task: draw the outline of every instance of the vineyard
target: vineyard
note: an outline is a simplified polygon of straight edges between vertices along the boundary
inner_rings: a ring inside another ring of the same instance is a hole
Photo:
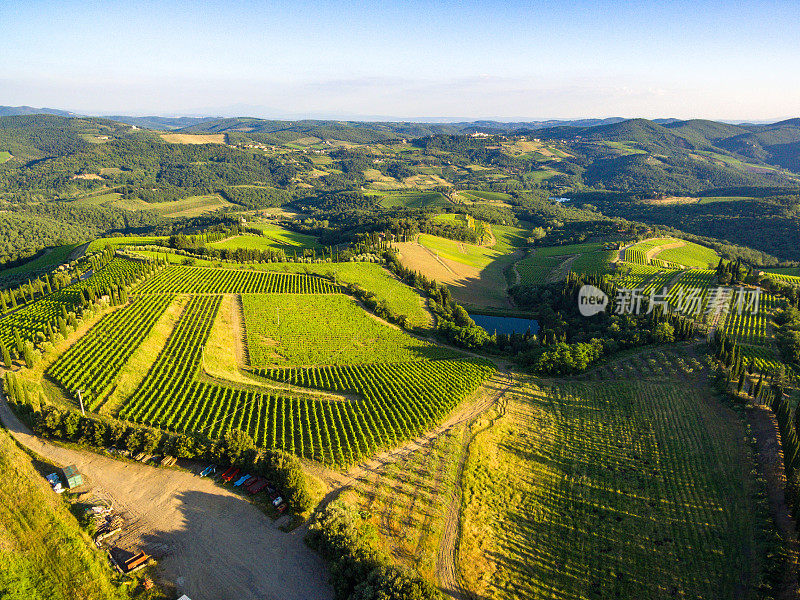
[[[713,250],[704,246],[691,242],[685,241],[683,246],[674,248],[669,248],[665,249],[657,255],[657,259],[693,268],[707,269],[716,267],[720,260],[720,256]]]
[[[57,327],[57,320],[65,312],[72,312],[85,301],[84,291],[92,293],[97,298],[113,286],[131,286],[159,267],[151,264],[115,258],[101,270],[86,279],[56,291],[21,309],[0,319],[0,341],[9,348],[14,344],[14,331],[16,330],[22,338],[37,341],[45,340],[49,330]]]
[[[466,493],[460,555],[465,586],[478,597],[508,600],[567,598],[646,598],[652,600],[674,598],[756,598],[767,513],[758,500],[753,476],[754,458],[748,445],[741,442],[746,431],[736,415],[689,386],[659,382],[599,382],[539,387],[530,384],[518,386],[497,426],[477,437],[467,465]]]
[[[724,324],[721,329],[727,334],[727,338],[740,344],[748,344],[761,345],[769,343],[773,336],[769,330],[771,312],[778,307],[778,299],[770,294],[763,293],[761,297],[759,309],[757,313],[750,311],[738,311],[735,306],[736,296],[731,299],[731,306]]]
[[[624,261],[632,264],[641,265],[648,265],[649,263],[646,256],[645,251],[638,247],[635,246],[625,249],[624,254]]]
[[[379,321],[368,314],[350,297],[340,294],[317,295],[259,294],[242,294],[248,353],[251,366],[281,365],[344,364],[375,362],[402,362],[428,358],[451,358],[459,356],[456,352],[416,339],[399,329]]]
[[[418,435],[434,424],[477,388],[495,369],[487,363],[471,359],[372,364],[352,366],[265,370],[258,373],[265,378],[306,387],[335,391],[346,390],[359,394],[361,400],[350,402],[285,397],[251,389],[238,389],[200,380],[203,348],[221,302],[221,296],[193,296],[140,388],[121,408],[121,418],[180,432],[200,432],[215,439],[232,427],[248,432],[259,446],[283,449],[301,456],[332,464],[349,464],[380,449]]]
[[[603,249],[603,244],[597,243],[587,243],[548,247],[538,247],[528,256],[517,263],[516,268],[520,275],[521,284],[540,284],[546,280],[557,267],[570,257],[575,257],[569,267],[573,272],[587,274],[604,274],[608,272],[610,263],[617,251]]]
[[[114,312],[105,318],[64,353],[46,372],[65,389],[72,392],[82,390],[87,409],[95,410],[117,374],[150,331],[155,323],[174,298],[167,295],[141,296],[125,307]]]
[[[317,294],[336,293],[337,287],[328,280],[318,276],[296,273],[282,273],[252,270],[223,269],[172,265],[164,269],[145,283],[137,292],[144,294],[162,294],[166,293],[177,294],[224,294],[228,293],[247,294],[262,293]]]
[[[658,267],[671,269],[685,267],[705,269],[713,268],[719,263],[720,257],[714,250],[698,244],[675,238],[652,238],[640,242],[626,249],[624,253],[624,262],[641,265],[652,265]],[[676,247],[665,247],[670,245]]]

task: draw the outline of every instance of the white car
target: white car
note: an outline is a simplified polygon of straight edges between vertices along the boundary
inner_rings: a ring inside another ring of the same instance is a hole
[[[283,501],[282,497],[279,496],[272,501],[272,502],[275,507],[279,506]]]

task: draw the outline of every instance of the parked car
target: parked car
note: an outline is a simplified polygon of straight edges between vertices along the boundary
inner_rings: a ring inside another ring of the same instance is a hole
[[[242,485],[248,480],[252,478],[252,476],[248,474],[246,474],[242,476],[241,477],[233,483],[234,487],[238,487]]]
[[[240,474],[240,469],[236,467],[231,467],[219,478],[225,482],[230,482]]]
[[[279,496],[273,500],[272,501],[273,506],[278,507],[283,501],[282,497]]]
[[[65,491],[60,478],[57,473],[53,473],[45,477],[48,482],[55,493],[59,494]]]
[[[210,465],[204,469],[200,474],[199,476],[202,477],[210,476],[216,473],[216,466],[214,465]]]

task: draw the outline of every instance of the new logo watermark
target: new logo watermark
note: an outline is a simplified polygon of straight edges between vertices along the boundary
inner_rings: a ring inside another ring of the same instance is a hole
[[[589,285],[585,285],[579,290],[578,299],[578,305],[580,313],[586,318],[604,311],[609,301],[607,294],[597,287]]]
[[[698,318],[704,315],[711,316],[726,315],[734,310],[739,316],[744,313],[754,315],[759,313],[761,293],[761,288],[735,288],[719,286],[704,288],[694,287],[680,288],[669,293],[665,286],[660,292],[655,289],[646,290],[641,288],[617,288],[611,312],[620,315],[650,314],[657,306],[666,314],[675,313],[690,317]],[[604,311],[609,303],[609,296],[599,288],[589,285],[583,285],[578,294],[578,307],[581,314],[588,317]]]

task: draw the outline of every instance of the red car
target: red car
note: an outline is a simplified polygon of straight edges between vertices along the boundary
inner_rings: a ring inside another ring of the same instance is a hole
[[[250,494],[254,495],[262,491],[266,487],[267,483],[263,478],[258,481],[253,483],[247,488]]]
[[[221,476],[221,480],[227,482],[231,481],[239,475],[240,469],[235,467],[231,467]]]

